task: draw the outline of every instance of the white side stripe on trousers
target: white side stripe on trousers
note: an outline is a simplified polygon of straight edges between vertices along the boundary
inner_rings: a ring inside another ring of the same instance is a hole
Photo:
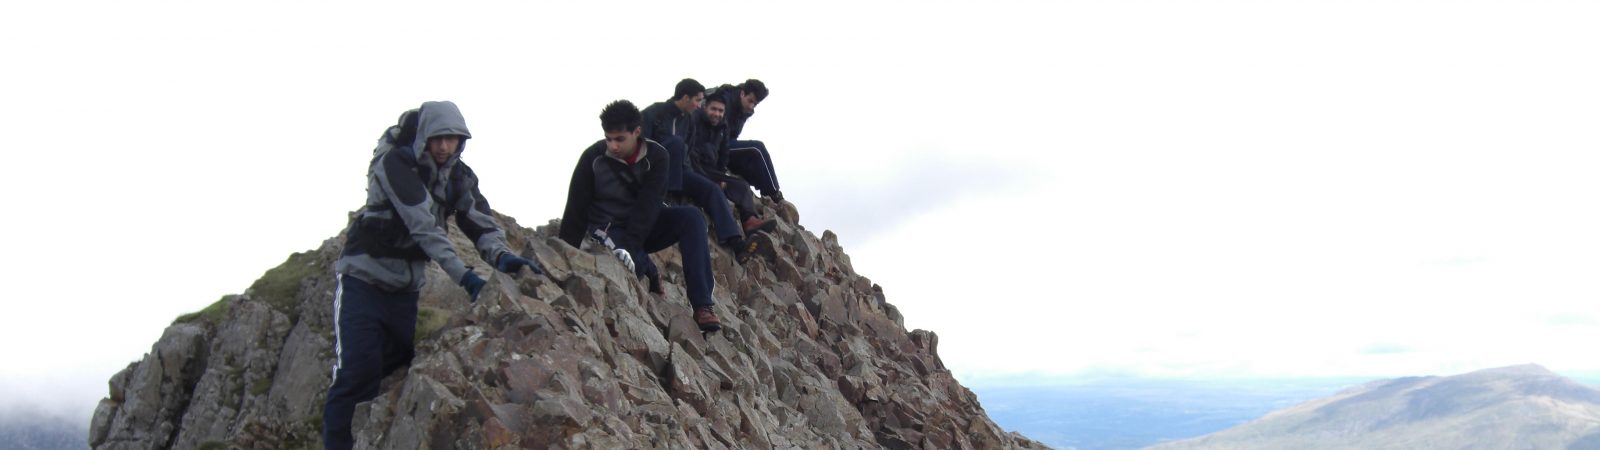
[[[332,318],[334,327],[335,343],[334,347],[336,358],[330,379],[330,388],[337,379],[338,370],[342,365],[342,337],[339,327],[343,288],[342,274],[336,272],[336,287],[335,296],[333,302],[333,314]]]
[[[766,164],[766,160],[761,155],[758,147],[742,147],[738,148],[733,148],[729,150],[730,152],[737,151],[751,151],[756,153],[755,157],[755,161],[761,164],[767,173],[773,185],[773,189],[779,189],[776,175],[772,168]]]

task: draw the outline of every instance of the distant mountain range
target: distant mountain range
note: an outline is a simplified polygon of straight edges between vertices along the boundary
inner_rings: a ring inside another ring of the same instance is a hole
[[[1411,377],[1372,382],[1325,397],[1276,411],[1250,422],[1201,437],[1152,446],[1150,450],[1210,449],[1562,449],[1573,450],[1600,449],[1600,391],[1558,375],[1538,365],[1522,365],[1478,371],[1449,377]]]
[[[1058,450],[1133,450],[1160,443],[1200,436],[1248,422],[1272,411],[1333,394],[1341,390],[1364,383],[1371,379],[1332,378],[1238,380],[1088,379],[1023,381],[1017,384],[979,384],[971,387],[996,423],[1009,430],[1015,430]]]
[[[74,419],[31,411],[25,413],[13,412],[0,413],[0,448],[11,450],[88,450],[87,435],[88,427],[87,418]]]

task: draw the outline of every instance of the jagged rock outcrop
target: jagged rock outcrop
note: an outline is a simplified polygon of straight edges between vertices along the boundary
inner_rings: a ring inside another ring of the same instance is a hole
[[[669,283],[665,296],[652,294],[612,257],[570,247],[553,238],[548,226],[531,231],[500,215],[512,246],[538,256],[548,274],[494,275],[476,305],[435,267],[420,302],[417,355],[412,365],[387,378],[380,397],[357,408],[355,427],[358,448],[512,448],[825,448],[960,449],[1045,448],[993,424],[972,393],[955,381],[938,356],[938,335],[925,330],[906,331],[899,313],[876,284],[857,274],[830,231],[819,237],[798,227],[792,204],[764,204],[781,218],[777,232],[761,236],[774,250],[741,266],[724,250],[714,249],[717,312],[724,322],[724,331],[702,336],[689,316],[676,249],[655,254]],[[210,448],[270,449],[319,447],[321,405],[330,376],[332,269],[343,238],[335,237],[313,251],[294,255],[243,293],[171,325],[145,358],[115,375],[92,420],[89,442],[95,449]],[[468,241],[451,229],[462,255],[473,255]]]
[[[1257,420],[1205,436],[1149,447],[1153,449],[1544,449],[1600,450],[1600,391],[1562,377],[1542,367],[1530,364],[1477,371],[1449,377],[1411,377],[1371,382],[1334,395],[1273,412]]]

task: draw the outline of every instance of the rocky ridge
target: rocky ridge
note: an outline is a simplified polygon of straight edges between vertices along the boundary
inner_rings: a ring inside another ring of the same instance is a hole
[[[773,251],[741,266],[723,249],[714,249],[716,313],[723,318],[724,331],[703,336],[690,318],[675,248],[654,255],[669,283],[665,296],[652,294],[616,260],[602,253],[568,246],[553,237],[554,224],[528,230],[499,215],[512,247],[538,257],[548,274],[494,275],[475,305],[435,266],[420,301],[417,355],[412,365],[387,378],[380,397],[357,408],[357,448],[448,448],[471,449],[546,448],[962,449],[1045,448],[993,424],[973,394],[954,379],[937,355],[938,335],[926,330],[908,331],[881,288],[856,272],[831,231],[819,237],[800,227],[792,204],[767,202],[763,206],[781,219],[776,232],[761,236]],[[332,268],[343,240],[341,235],[308,252],[293,255],[246,291],[172,323],[144,358],[111,377],[109,396],[101,401],[91,421],[89,443],[94,449],[248,449],[319,448],[320,413],[333,359],[331,305],[335,285]],[[452,226],[452,237],[462,255],[475,255],[469,241]]]

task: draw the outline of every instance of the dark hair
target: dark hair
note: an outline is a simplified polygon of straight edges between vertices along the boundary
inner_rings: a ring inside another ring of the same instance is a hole
[[[707,95],[705,98],[705,103],[708,104],[714,102],[722,103],[725,107],[729,104],[729,100],[720,92],[716,92],[715,95]]]
[[[747,93],[755,95],[758,102],[763,101],[768,96],[769,92],[764,83],[757,79],[752,79],[747,80],[739,86],[741,93]]]
[[[686,96],[692,96],[698,93],[702,93],[706,90],[703,85],[697,81],[691,78],[686,78],[676,83],[675,90],[672,100],[676,101]]]
[[[617,100],[607,105],[600,115],[603,131],[608,132],[627,132],[641,127],[643,118],[640,110],[633,104],[626,100]]]

